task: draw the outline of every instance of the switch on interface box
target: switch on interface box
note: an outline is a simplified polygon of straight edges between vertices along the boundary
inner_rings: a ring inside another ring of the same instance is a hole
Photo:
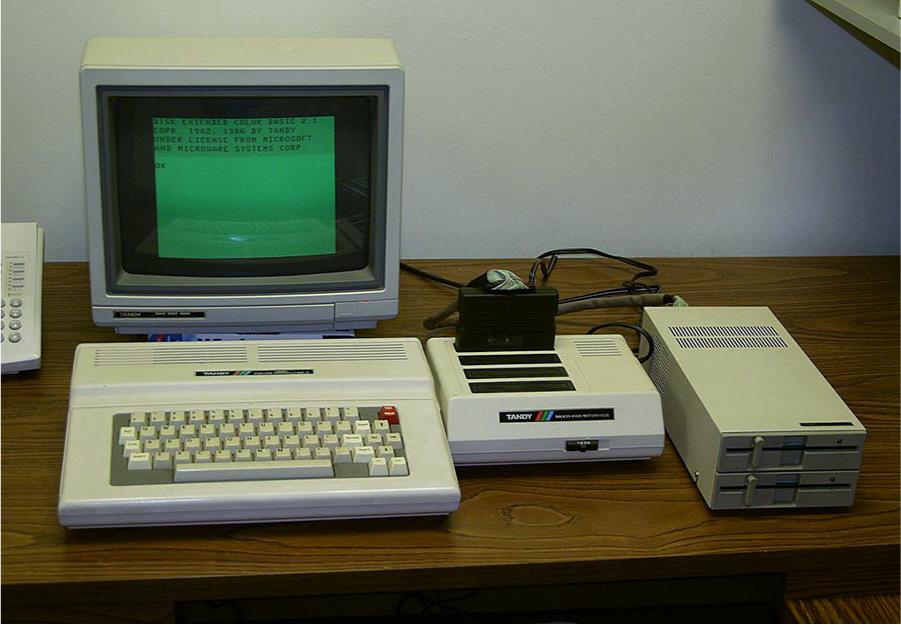
[[[661,394],[666,431],[708,505],[714,509],[852,506],[867,431],[770,310],[765,307],[649,307],[644,310],[643,325],[655,341],[655,352],[645,366]]]

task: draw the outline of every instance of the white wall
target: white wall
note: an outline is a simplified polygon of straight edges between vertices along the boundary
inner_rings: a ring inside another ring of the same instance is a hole
[[[407,70],[403,247],[404,257],[530,257],[555,246],[590,246],[629,256],[897,254],[899,250],[899,71],[801,0],[429,0],[153,0],[3,0],[2,11],[2,220],[36,220],[48,229],[47,260],[86,259],[80,121],[76,73],[87,37],[144,35],[387,36],[394,40]]]

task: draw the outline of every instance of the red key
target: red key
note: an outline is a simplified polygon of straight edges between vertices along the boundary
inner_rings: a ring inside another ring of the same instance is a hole
[[[379,410],[378,415],[380,419],[387,421],[392,425],[399,425],[399,421],[398,414],[396,407],[390,405],[388,406],[382,406]]]

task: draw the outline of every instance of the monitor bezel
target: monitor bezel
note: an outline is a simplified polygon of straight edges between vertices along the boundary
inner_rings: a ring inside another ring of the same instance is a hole
[[[99,84],[94,86],[97,111],[98,162],[100,177],[100,196],[106,291],[109,296],[177,296],[188,297],[219,296],[257,296],[380,291],[386,287],[386,255],[388,218],[390,87],[384,84],[322,85],[143,85]],[[275,275],[217,277],[209,276],[138,274],[128,272],[123,267],[121,250],[115,146],[112,129],[113,117],[110,112],[110,99],[117,97],[247,97],[372,97],[376,103],[373,119],[371,154],[368,260],[362,268],[353,270]]]

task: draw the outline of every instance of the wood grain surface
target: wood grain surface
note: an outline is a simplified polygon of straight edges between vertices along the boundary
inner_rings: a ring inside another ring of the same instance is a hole
[[[780,572],[786,574],[788,594],[816,595],[820,586],[831,592],[897,592],[899,553],[899,265],[897,257],[656,259],[661,285],[695,305],[768,305],[869,430],[854,508],[713,514],[705,505],[669,442],[662,456],[651,461],[465,468],[458,471],[463,498],[460,510],[447,517],[185,527],[67,530],[57,525],[56,510],[73,352],[78,343],[135,340],[92,325],[86,263],[47,263],[44,276],[43,366],[39,371],[4,377],[2,384],[2,599],[12,606],[278,596],[448,588],[461,588]],[[428,336],[420,321],[453,300],[453,290],[402,272],[400,317],[360,336]],[[565,296],[620,284],[632,274],[622,269],[590,260],[563,260],[550,280]],[[412,264],[464,282],[492,267],[506,267],[527,275],[529,261],[408,261]],[[582,313],[561,317],[558,334],[584,333],[592,324],[610,320],[639,321],[636,309]]]
[[[901,598],[898,594],[884,595],[847,596],[798,599],[787,602],[783,622],[792,623],[901,623]]]

